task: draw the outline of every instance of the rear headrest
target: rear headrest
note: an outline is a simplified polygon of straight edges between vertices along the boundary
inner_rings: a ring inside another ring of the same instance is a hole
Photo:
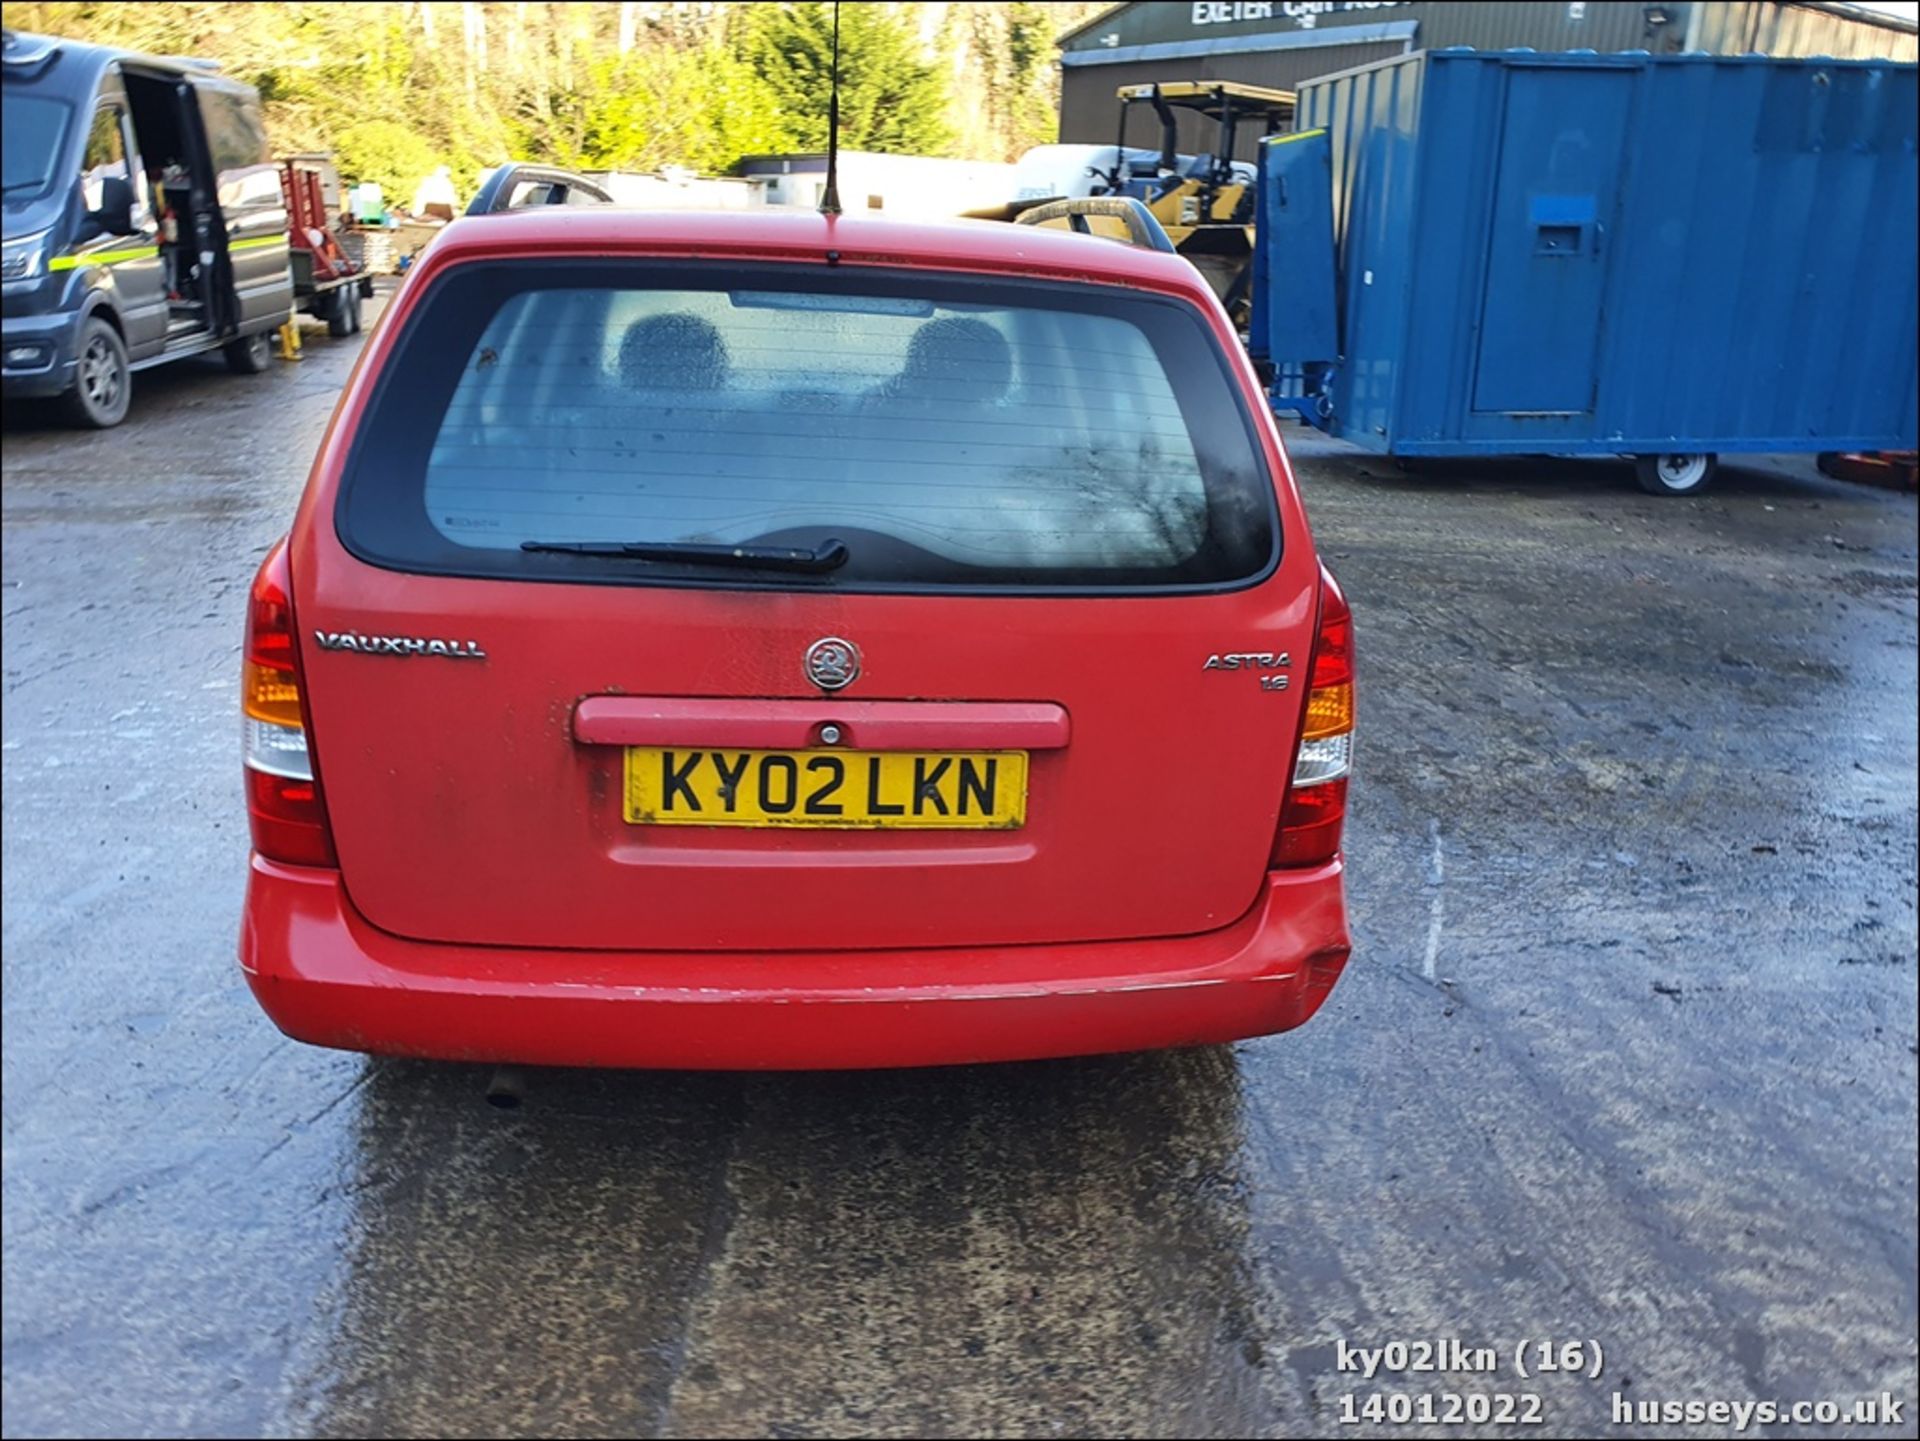
[[[731,366],[723,337],[711,323],[690,313],[670,313],[642,319],[629,326],[622,339],[619,354],[619,368],[622,381],[635,388],[678,390],[711,390],[727,385]]]
[[[912,336],[904,367],[891,389],[894,394],[910,398],[987,404],[1002,399],[1013,377],[1010,350],[1000,330],[979,319],[954,317],[935,320],[922,325]]]

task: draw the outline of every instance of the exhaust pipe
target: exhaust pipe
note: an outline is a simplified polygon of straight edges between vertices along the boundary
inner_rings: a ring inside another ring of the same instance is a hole
[[[519,1068],[510,1066],[498,1066],[494,1071],[485,1089],[485,1099],[489,1105],[501,1110],[511,1110],[519,1108],[525,1099],[526,1085],[524,1074]]]

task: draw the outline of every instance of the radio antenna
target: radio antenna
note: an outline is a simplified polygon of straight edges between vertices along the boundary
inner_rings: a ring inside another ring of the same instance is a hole
[[[839,0],[833,0],[833,15],[831,87],[829,102],[827,164],[825,187],[819,205],[819,213],[837,217],[842,211],[838,188],[837,161],[839,116],[838,94],[839,86]]]

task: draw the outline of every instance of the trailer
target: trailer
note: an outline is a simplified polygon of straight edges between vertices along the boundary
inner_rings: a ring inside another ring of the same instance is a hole
[[[1262,142],[1250,351],[1270,380],[1273,405],[1367,449],[1403,458],[1519,454],[1629,455],[1650,493],[1697,493],[1723,453],[1905,451],[1916,448],[1916,189],[1920,91],[1912,63],[1715,56],[1432,50],[1361,67],[1303,84],[1293,133]]]
[[[296,309],[327,322],[331,335],[344,338],[360,330],[361,301],[373,295],[372,275],[364,262],[350,257],[333,229],[333,218],[342,211],[338,177],[328,155],[294,155],[280,161],[280,182],[288,214],[290,254]]]

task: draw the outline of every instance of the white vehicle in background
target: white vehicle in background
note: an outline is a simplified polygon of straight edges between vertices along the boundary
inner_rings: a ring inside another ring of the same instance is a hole
[[[1013,194],[1008,198],[1016,203],[1091,196],[1106,186],[1105,176],[1113,169],[1117,147],[1086,144],[1049,144],[1030,148],[1015,162]],[[1128,159],[1144,161],[1154,158],[1150,152],[1129,148]]]
[[[1015,162],[1012,193],[1007,199],[1012,210],[1053,199],[1081,198],[1109,193],[1116,162],[1121,153],[1117,145],[1063,144],[1033,146]],[[1160,152],[1154,149],[1128,146],[1125,151],[1126,178],[1151,178],[1160,174]],[[1175,157],[1178,174],[1193,174],[1210,162],[1209,157],[1180,154]],[[1237,181],[1250,184],[1256,175],[1253,164],[1237,161],[1233,163]]]

